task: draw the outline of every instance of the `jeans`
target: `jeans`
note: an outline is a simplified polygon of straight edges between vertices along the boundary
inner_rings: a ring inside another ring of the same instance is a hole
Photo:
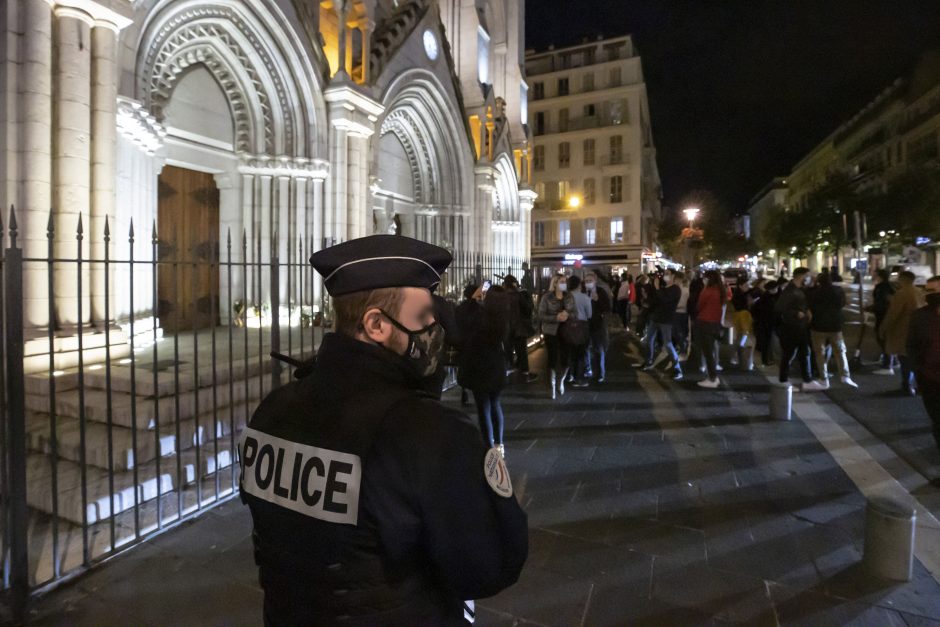
[[[618,300],[617,302],[618,312],[621,318],[623,325],[626,328],[630,324],[632,317],[632,306],[629,300]]]
[[[504,423],[504,416],[500,401],[500,392],[483,392],[474,390],[473,393],[477,409],[482,432],[490,446],[503,443]]]
[[[707,371],[707,375],[710,380],[714,380],[718,378],[717,369],[717,361],[716,356],[718,348],[718,342],[722,332],[721,323],[696,321],[693,328],[693,339],[700,354],[705,360]]]
[[[663,345],[674,362],[676,370],[681,371],[679,356],[672,341],[672,323],[659,323],[650,321],[648,325],[646,334],[647,342],[648,356],[647,363],[652,365],[658,353],[656,341],[658,335],[661,338]]]
[[[901,376],[901,387],[903,391],[908,392],[914,388],[914,378],[912,365],[910,357],[903,355],[899,355],[898,358],[900,362]]]
[[[606,378],[606,352],[609,345],[609,332],[606,326],[591,332],[591,342],[588,349],[588,369],[596,373],[599,378]],[[593,370],[593,366],[596,362],[598,370]]]
[[[819,371],[821,379],[826,379],[828,374],[826,347],[827,341],[831,346],[835,359],[837,371],[841,378],[850,376],[850,372],[846,346],[842,332],[829,332],[811,331],[813,349],[816,357],[816,361]]]
[[[789,375],[790,365],[794,357],[798,358],[803,381],[808,383],[812,381],[810,341],[803,332],[782,332],[779,336],[781,344],[781,358],[779,366],[779,382],[784,383],[789,382]]]

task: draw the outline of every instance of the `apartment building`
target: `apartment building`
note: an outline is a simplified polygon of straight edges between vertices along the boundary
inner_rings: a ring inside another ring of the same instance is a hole
[[[548,273],[560,265],[605,266],[636,269],[641,263],[643,254],[652,255],[661,211],[661,189],[641,60],[629,36],[585,42],[576,46],[526,53],[525,64],[529,89],[529,124],[533,133],[532,182],[538,197],[532,215],[532,259]]]

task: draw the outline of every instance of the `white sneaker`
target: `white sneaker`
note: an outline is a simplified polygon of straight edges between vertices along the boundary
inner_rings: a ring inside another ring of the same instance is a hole
[[[896,372],[891,368],[881,368],[872,372],[876,375],[893,376]]]
[[[828,382],[823,383],[823,382],[816,380],[811,381],[807,383],[807,382],[802,383],[801,387],[801,391],[805,392],[812,391],[820,391],[828,389]]]
[[[739,358],[733,357],[730,360],[730,365],[735,366],[737,366],[739,362],[738,359]]]
[[[704,379],[696,383],[699,387],[711,389],[718,388],[720,384],[719,378],[718,380],[717,378],[713,380],[709,379]]]
[[[723,371],[723,367],[719,364],[716,364],[716,368],[715,368],[717,372],[721,372]]]
[[[859,386],[858,385],[851,377],[847,376],[842,376],[841,380],[843,384],[853,388],[858,388]]]

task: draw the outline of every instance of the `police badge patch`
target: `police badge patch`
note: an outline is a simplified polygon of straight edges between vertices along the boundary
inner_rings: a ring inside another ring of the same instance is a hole
[[[494,492],[500,496],[507,498],[512,496],[513,492],[509,473],[504,461],[497,448],[493,447],[488,450],[484,460],[484,474],[487,482]]]

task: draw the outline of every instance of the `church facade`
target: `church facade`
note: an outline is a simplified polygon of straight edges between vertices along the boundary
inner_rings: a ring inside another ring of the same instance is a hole
[[[375,233],[395,233],[439,244],[469,258],[491,257],[516,266],[528,257],[532,192],[529,188],[529,132],[526,123],[527,90],[523,72],[523,0],[21,0],[4,4],[2,136],[3,206],[16,206],[18,242],[26,257],[103,258],[107,246],[112,259],[128,255],[126,234],[134,230],[133,257],[142,262],[183,251],[218,259],[232,237],[234,260],[297,260],[325,246]],[[73,274],[63,272],[47,283],[43,269],[24,283],[24,324],[31,328],[82,329],[124,317],[159,315],[154,301],[164,298],[146,266],[135,278],[134,301],[111,297],[130,279],[119,269],[107,284],[99,267],[90,262],[84,270],[85,290],[77,290]],[[300,297],[280,282],[280,302],[302,299],[315,308],[323,305],[321,277],[314,277],[310,289]],[[223,320],[241,286],[239,277],[205,288],[220,296]],[[270,298],[269,279],[249,291]],[[85,235],[75,240],[79,222]],[[106,220],[111,240],[103,238]]]

